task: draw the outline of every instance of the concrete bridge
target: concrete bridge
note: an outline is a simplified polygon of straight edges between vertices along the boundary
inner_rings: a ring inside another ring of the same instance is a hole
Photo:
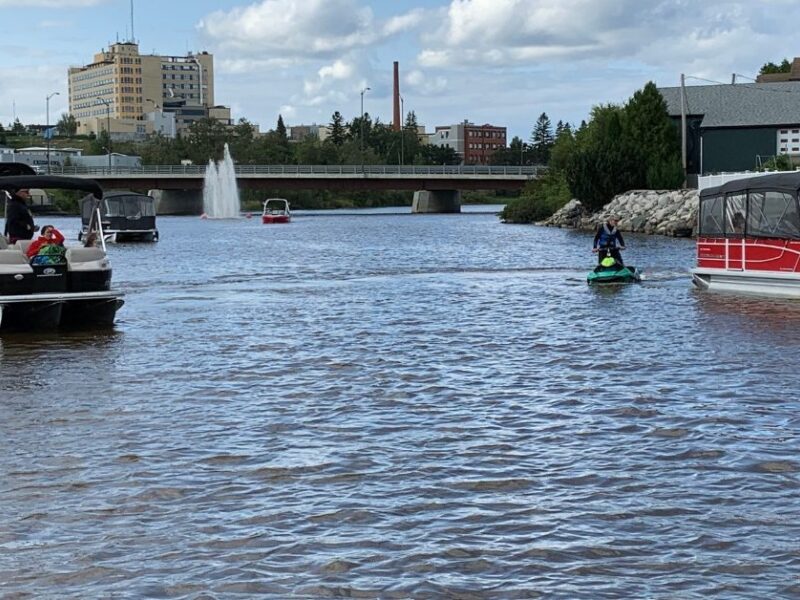
[[[314,189],[363,191],[414,190],[413,212],[460,212],[460,191],[465,190],[517,190],[544,172],[544,166],[447,166],[351,165],[235,165],[235,171],[239,189],[274,190]],[[106,189],[152,190],[159,203],[159,214],[198,213],[202,211],[202,191],[206,167],[197,165],[150,165],[137,168],[121,167],[52,167],[51,174],[94,178]]]

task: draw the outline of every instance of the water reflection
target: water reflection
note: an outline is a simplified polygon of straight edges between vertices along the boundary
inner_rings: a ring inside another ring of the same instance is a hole
[[[796,333],[800,328],[800,302],[795,300],[767,298],[720,293],[711,293],[695,289],[693,294],[696,299],[696,306],[706,321],[721,328],[759,336],[774,336],[778,339],[796,340]]]

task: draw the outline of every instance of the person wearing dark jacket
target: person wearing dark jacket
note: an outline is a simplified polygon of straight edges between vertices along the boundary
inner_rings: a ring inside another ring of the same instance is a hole
[[[620,251],[625,249],[625,244],[621,234],[617,227],[619,219],[612,214],[598,229],[594,239],[592,252],[598,252],[598,264],[601,264],[604,258],[611,256],[617,262],[620,267],[624,266]]]
[[[4,234],[12,244],[19,240],[29,240],[33,238],[35,228],[32,214],[26,202],[30,199],[30,193],[28,189],[19,189],[12,193],[6,203],[6,218]]]

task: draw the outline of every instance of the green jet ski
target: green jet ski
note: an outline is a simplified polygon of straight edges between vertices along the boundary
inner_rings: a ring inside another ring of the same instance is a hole
[[[587,279],[588,284],[608,284],[631,283],[641,281],[641,276],[640,272],[636,267],[620,265],[613,257],[607,255],[593,271],[588,274]]]

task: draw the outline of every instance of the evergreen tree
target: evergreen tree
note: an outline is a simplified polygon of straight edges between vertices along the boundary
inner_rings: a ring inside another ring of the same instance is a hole
[[[547,164],[550,152],[554,139],[551,122],[547,114],[543,112],[538,118],[530,138],[530,142],[533,149],[533,160],[538,163]]]
[[[328,138],[332,144],[338,147],[342,146],[346,138],[346,134],[343,117],[339,111],[335,111],[332,116],[332,120],[329,125],[330,131]]]
[[[288,144],[288,139],[287,130],[281,115],[279,113],[276,129],[277,137],[280,142],[284,143],[284,142]]]
[[[16,118],[11,129],[11,132],[17,135],[21,135],[25,133],[25,128],[18,118]]]
[[[633,187],[654,189],[673,188],[681,184],[683,177],[675,175],[675,162],[680,154],[679,132],[669,117],[666,102],[653,82],[649,82],[641,89],[636,92],[624,107],[624,134],[626,143],[636,149],[637,154],[640,158],[637,165],[637,176]]]

